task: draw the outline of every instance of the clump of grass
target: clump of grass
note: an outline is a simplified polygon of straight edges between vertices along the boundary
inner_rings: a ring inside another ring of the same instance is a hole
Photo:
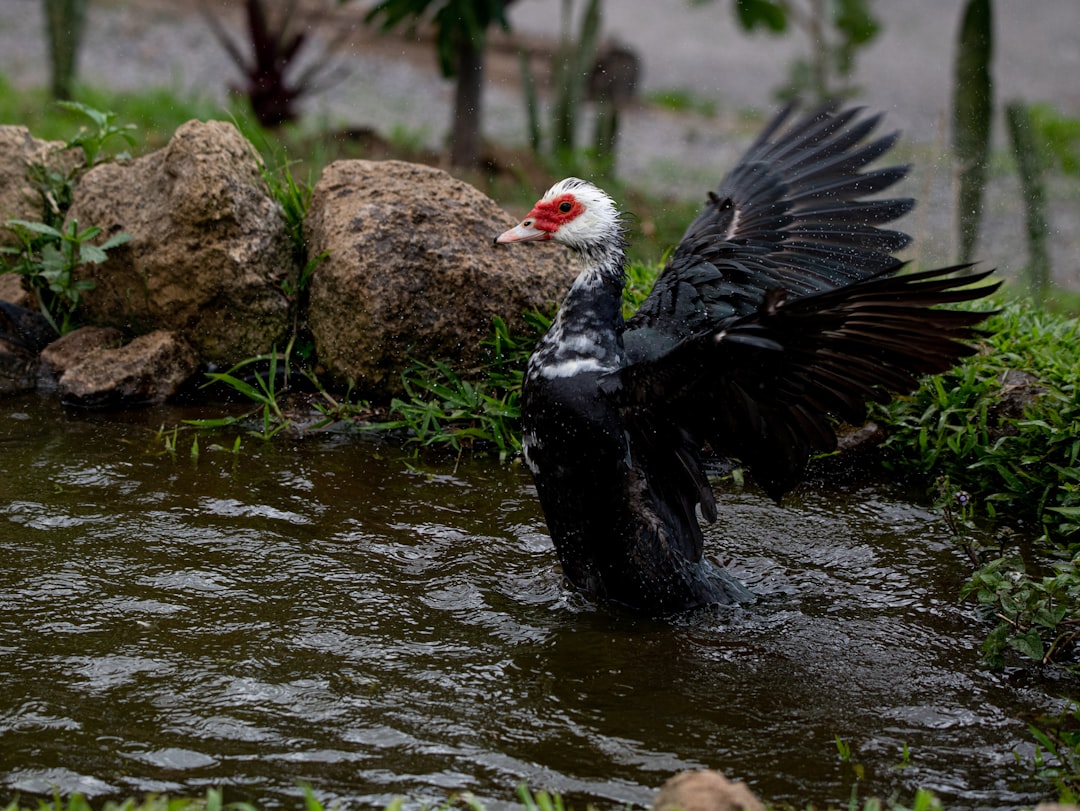
[[[392,399],[387,420],[374,423],[370,427],[380,430],[405,430],[407,441],[421,447],[444,447],[459,455],[471,449],[492,450],[504,461],[520,452],[520,394],[527,360],[536,342],[550,324],[551,318],[536,312],[524,316],[530,332],[524,336],[512,335],[504,320],[498,317],[493,318],[493,334],[485,343],[488,358],[481,368],[463,376],[445,361],[417,362],[401,376],[406,397]]]
[[[1051,542],[1067,541],[1080,530],[1080,407],[1077,387],[1080,377],[1080,321],[1055,315],[1015,302],[985,322],[987,336],[981,351],[945,375],[928,378],[912,396],[895,400],[876,412],[890,428],[885,448],[892,451],[886,464],[900,472],[917,474],[929,482],[943,477],[975,499],[976,513],[988,518],[1004,517]]]
[[[925,481],[935,481],[953,533],[962,539],[977,568],[962,595],[975,600],[997,624],[983,645],[987,660],[1000,665],[1010,650],[1040,662],[1070,660],[1080,631],[1080,339],[1080,322],[1014,302],[989,319],[983,349],[947,375],[928,378],[916,393],[878,408],[879,421],[888,426],[886,466]],[[1036,554],[1025,562],[1016,543],[1023,539],[1033,540]],[[992,534],[984,529],[990,521],[997,531]]]

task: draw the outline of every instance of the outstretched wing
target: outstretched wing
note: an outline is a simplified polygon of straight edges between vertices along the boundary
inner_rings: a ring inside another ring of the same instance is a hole
[[[991,271],[952,275],[970,268],[966,265],[902,275],[891,272],[845,286],[792,299],[777,289],[769,292],[757,312],[734,321],[725,328],[686,340],[664,357],[626,366],[604,382],[609,392],[619,398],[627,425],[653,448],[668,443],[673,454],[668,469],[677,472],[688,465],[688,436],[746,464],[757,482],[776,500],[800,479],[811,452],[834,450],[836,441],[829,415],[853,422],[863,419],[866,401],[886,401],[894,394],[914,390],[919,375],[942,372],[975,349],[968,343],[987,312],[936,308],[942,304],[978,299],[997,289],[998,284],[968,287],[986,278]],[[699,470],[678,475],[684,491],[694,494],[707,518],[712,494],[702,492]]]
[[[892,255],[911,241],[905,233],[880,227],[906,214],[915,203],[910,199],[865,199],[892,186],[907,174],[907,165],[862,171],[892,147],[899,133],[869,138],[880,122],[880,115],[860,119],[857,107],[838,112],[832,104],[820,107],[787,126],[795,107],[786,107],[770,123],[710,197],[707,206],[690,225],[649,296],[627,325],[626,342],[631,359],[655,357],[681,339],[713,329],[727,319],[752,314],[762,303],[768,290],[780,288],[791,298],[837,287],[882,273],[897,262]]]

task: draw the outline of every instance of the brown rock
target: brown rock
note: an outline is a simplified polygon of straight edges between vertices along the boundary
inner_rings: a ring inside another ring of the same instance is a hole
[[[34,138],[25,126],[0,126],[0,244],[17,245],[18,241],[10,231],[1,225],[9,219],[20,219],[30,221],[41,221],[45,213],[47,202],[39,191],[31,184],[28,173],[33,163],[47,166],[66,175],[84,162],[82,149],[68,150],[62,141],[44,141]]]
[[[198,355],[184,338],[173,332],[160,330],[138,337],[125,346],[114,348],[100,348],[87,355],[82,362],[68,368],[59,381],[59,390],[64,403],[92,408],[109,407],[163,402],[175,393],[183,383],[195,373],[198,367]]]
[[[284,224],[263,183],[252,148],[230,123],[192,121],[181,126],[165,148],[125,164],[103,164],[88,172],[79,183],[70,215],[83,226],[98,225],[107,235],[128,232],[132,241],[111,251],[105,263],[80,268],[81,278],[92,280],[96,288],[84,294],[80,314],[95,323],[116,325],[134,333],[166,328],[182,334],[206,361],[235,362],[269,350],[288,331],[290,307],[280,285],[295,274]]]
[[[53,341],[41,352],[38,373],[38,387],[43,390],[56,390],[60,378],[71,368],[77,366],[99,350],[120,347],[123,342],[123,334],[118,328],[87,326],[75,330]]]
[[[996,431],[996,435],[1008,434],[1013,436],[1018,431],[1011,421],[1023,419],[1029,407],[1050,390],[1042,384],[1036,376],[1022,370],[1010,369],[1001,374],[1000,388],[996,402],[990,408],[987,421]]]
[[[32,292],[28,289],[21,274],[13,273],[0,273],[0,301],[7,302],[25,308],[36,308],[36,299]],[[2,241],[2,235],[0,235],[0,241]]]
[[[310,255],[328,252],[328,258],[315,270],[311,288],[309,321],[320,361],[336,376],[356,381],[364,396],[385,396],[399,392],[399,375],[413,360],[450,359],[465,371],[482,357],[481,342],[491,334],[493,316],[502,316],[514,330],[522,328],[522,312],[545,308],[560,300],[577,272],[563,247],[534,244],[529,251],[507,251],[495,247],[492,240],[514,222],[480,191],[435,168],[397,161],[378,162],[350,160],[328,166],[314,190],[306,224]]]
[[[659,791],[652,806],[652,811],[740,811],[764,811],[764,805],[750,790],[745,783],[728,781],[720,772],[704,770],[682,772],[669,779]]]

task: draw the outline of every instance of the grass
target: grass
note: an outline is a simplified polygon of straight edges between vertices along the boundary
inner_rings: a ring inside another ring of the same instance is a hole
[[[494,318],[492,335],[485,343],[487,357],[481,367],[466,378],[445,361],[417,362],[404,373],[402,381],[406,397],[393,399],[387,419],[370,425],[374,430],[405,431],[406,441],[421,447],[446,447],[459,457],[468,449],[493,450],[504,461],[520,452],[520,394],[526,362],[540,336],[548,329],[551,318],[538,313],[530,313],[524,317],[532,332],[526,336],[513,336],[501,318]]]
[[[1076,661],[1076,642],[1080,635],[1080,343],[1080,322],[1014,302],[988,321],[983,349],[946,375],[928,378],[914,394],[878,408],[875,415],[887,428],[885,465],[919,481],[934,482],[939,504],[955,536],[973,562],[974,571],[960,596],[973,600],[993,624],[984,646],[987,661],[1000,667],[1014,653],[1041,663]]]
[[[948,374],[929,378],[917,392],[881,408],[877,415],[890,426],[886,447],[890,452],[887,462],[892,469],[932,480],[944,477],[952,487],[965,491],[974,501],[973,516],[1007,519],[1051,543],[1065,542],[1080,530],[1080,402],[1077,389],[1080,373],[1080,322],[1072,318],[1053,315],[1021,303],[1011,303],[984,324],[987,334],[981,351]]]

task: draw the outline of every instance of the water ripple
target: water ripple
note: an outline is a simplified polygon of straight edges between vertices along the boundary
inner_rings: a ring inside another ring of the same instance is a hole
[[[609,612],[566,590],[529,480],[519,468],[463,461],[458,469],[397,458],[386,449],[345,439],[259,445],[224,463],[208,453],[194,465],[144,453],[147,427],[57,421],[23,406],[28,419],[0,462],[14,496],[1,505],[0,613],[0,763],[0,783],[28,794],[81,790],[93,796],[149,791],[201,793],[208,781],[233,785],[245,799],[293,806],[301,782],[344,806],[382,804],[398,793],[439,804],[450,791],[469,790],[495,804],[512,802],[517,783],[562,791],[574,807],[648,802],[652,789],[675,770],[708,766],[742,777],[774,803],[846,806],[848,791],[834,753],[836,735],[850,741],[868,772],[866,791],[884,796],[923,785],[938,786],[950,808],[1032,805],[1027,770],[997,753],[1024,752],[1026,719],[1053,706],[1053,699],[987,674],[978,664],[982,627],[955,604],[960,564],[932,513],[885,490],[865,487],[849,499],[802,489],[781,510],[752,489],[719,492],[720,521],[706,529],[709,553],[759,595],[752,605],[655,621]],[[902,771],[892,769],[906,743],[916,764]]]

